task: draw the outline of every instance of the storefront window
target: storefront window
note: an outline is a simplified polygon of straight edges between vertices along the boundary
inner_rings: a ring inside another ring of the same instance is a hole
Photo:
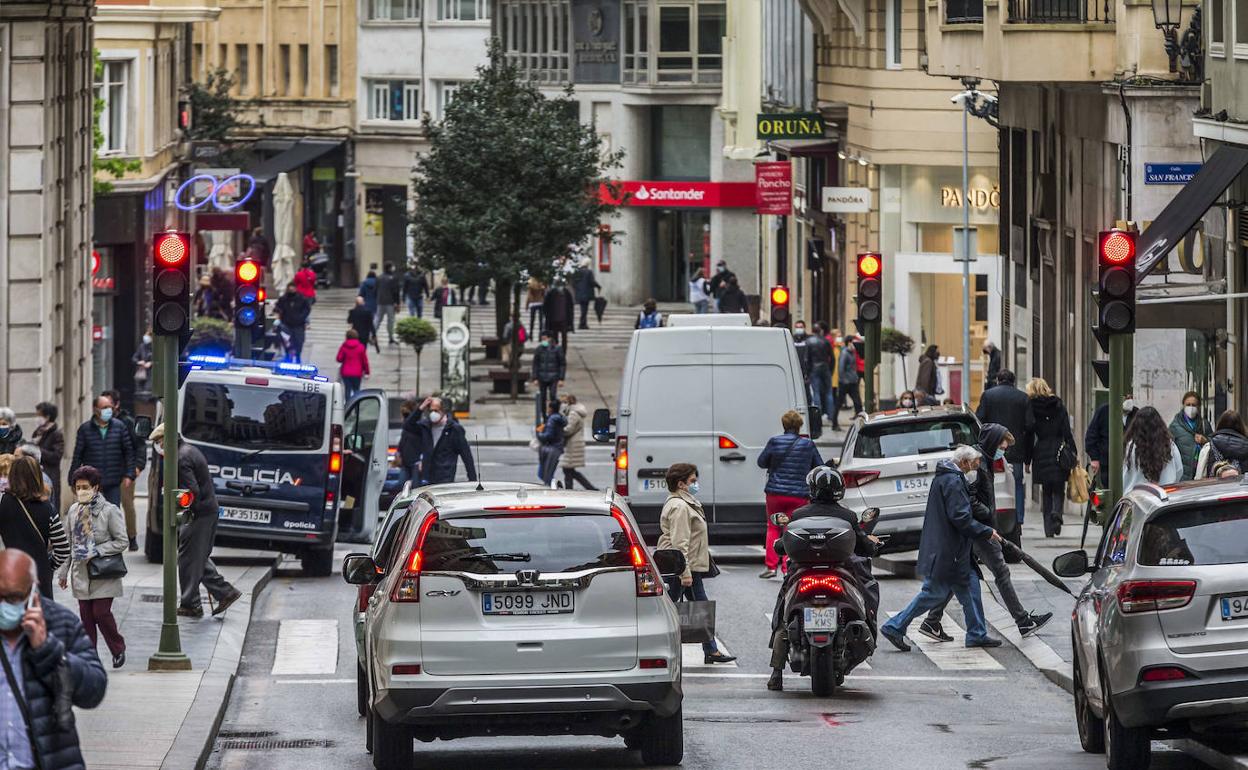
[[[113,324],[116,288],[116,277],[115,256],[111,247],[97,246],[92,253],[92,286],[93,290],[92,317],[93,392],[98,393],[112,387],[112,377],[114,357],[113,344]]]
[[[954,226],[946,223],[919,223],[918,228],[918,251],[924,253],[952,254],[954,247]],[[977,255],[996,255],[998,248],[998,227],[994,225],[974,225],[977,230]]]

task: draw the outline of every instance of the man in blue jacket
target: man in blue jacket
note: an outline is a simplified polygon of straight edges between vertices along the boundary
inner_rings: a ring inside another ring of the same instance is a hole
[[[120,507],[122,485],[133,485],[139,463],[132,434],[125,423],[115,415],[116,406],[108,396],[102,395],[96,399],[93,417],[81,425],[77,432],[73,455],[69,471],[71,475],[81,465],[91,465],[101,472],[101,494],[110,502]]]
[[[1001,537],[995,530],[975,520],[972,516],[967,474],[978,467],[980,453],[976,448],[963,445],[955,450],[952,458],[938,463],[929,493],[917,564],[917,573],[925,579],[920,591],[907,607],[880,627],[880,633],[902,652],[909,652],[912,648],[905,632],[913,619],[940,605],[952,594],[956,596],[964,611],[967,647],[998,647],[1002,641],[988,636],[978,581],[973,573],[971,561],[972,540],[987,539],[1000,543]]]
[[[469,482],[478,480],[471,450],[463,427],[446,412],[443,401],[439,398],[433,398],[428,401],[428,413],[414,425],[416,461],[415,473],[421,484],[451,483],[455,481],[459,461],[462,459]]]

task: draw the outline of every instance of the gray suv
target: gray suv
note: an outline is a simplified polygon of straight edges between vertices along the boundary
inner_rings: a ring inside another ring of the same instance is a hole
[[[1092,576],[1079,594],[1072,618],[1073,684],[1077,727],[1083,749],[1091,753],[1105,752],[1110,770],[1142,770],[1148,766],[1152,739],[1235,731],[1248,723],[1248,548],[1248,484],[1235,479],[1194,482],[1168,486],[1140,485],[1127,492],[1113,511],[1091,563],[1082,549],[1055,558],[1054,570],[1064,577]]]

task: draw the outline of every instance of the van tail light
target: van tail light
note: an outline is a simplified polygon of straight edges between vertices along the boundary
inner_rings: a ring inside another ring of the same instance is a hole
[[[628,440],[626,436],[618,436],[616,441],[614,467],[614,479],[616,494],[627,497],[629,493],[628,476],[629,459],[628,450]]]
[[[843,594],[844,588],[841,579],[838,575],[828,572],[815,572],[799,577],[798,581],[797,590],[799,594],[820,593],[830,593]]]
[[[1132,613],[1176,609],[1186,606],[1194,596],[1196,580],[1138,580],[1124,582],[1118,587],[1117,594],[1118,603],[1123,613]]]
[[[664,592],[664,584],[660,574],[652,562],[643,544],[634,531],[628,520],[618,507],[612,506],[611,513],[625,534],[629,542],[630,557],[635,572],[636,582],[636,596],[661,596]]]
[[[739,448],[739,445],[732,439],[726,436],[718,436],[718,448],[722,450]]]
[[[1155,666],[1142,670],[1140,677],[1140,682],[1166,682],[1184,680],[1190,678],[1194,678],[1188,672],[1181,668],[1174,666]]]
[[[330,450],[327,461],[328,476],[326,480],[326,489],[324,501],[326,512],[332,510],[336,500],[342,466],[342,454],[343,432],[342,426],[334,423],[331,427],[330,440]]]
[[[842,476],[846,488],[853,488],[860,487],[868,483],[877,479],[880,475],[880,471],[868,470],[847,470],[842,472]]]
[[[993,469],[994,473],[1001,473],[1005,471],[1005,463],[1004,459],[995,459],[993,463]]]
[[[437,511],[432,511],[421,524],[415,542],[402,571],[392,590],[390,599],[394,602],[419,602],[419,588],[423,557],[423,546],[429,531],[438,518]]]

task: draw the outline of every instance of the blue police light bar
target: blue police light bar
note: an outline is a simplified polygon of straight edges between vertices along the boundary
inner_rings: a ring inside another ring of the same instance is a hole
[[[277,374],[302,377],[317,378],[320,371],[315,365],[277,361],[265,361],[249,359],[241,359],[230,356],[222,356],[195,354],[187,357],[187,362],[205,369],[226,369],[259,368],[266,369]]]

